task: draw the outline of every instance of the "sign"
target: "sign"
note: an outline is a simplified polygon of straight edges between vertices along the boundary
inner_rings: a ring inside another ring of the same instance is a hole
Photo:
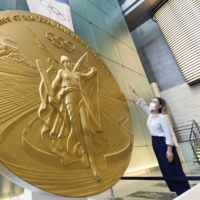
[[[43,15],[52,19],[62,24],[67,27],[73,31],[73,25],[72,21],[70,8],[68,0],[27,0],[27,1],[30,11],[35,13]]]

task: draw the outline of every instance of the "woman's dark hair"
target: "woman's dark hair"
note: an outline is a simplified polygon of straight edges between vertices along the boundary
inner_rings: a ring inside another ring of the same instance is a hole
[[[166,102],[163,98],[157,97],[153,97],[157,99],[158,99],[160,105],[161,105],[163,106],[159,109],[159,113],[168,114],[169,114],[169,112]]]

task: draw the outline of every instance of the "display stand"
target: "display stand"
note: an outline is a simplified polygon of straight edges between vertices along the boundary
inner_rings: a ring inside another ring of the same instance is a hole
[[[81,198],[64,197],[57,196],[55,195],[51,196],[43,195],[38,193],[34,193],[30,191],[25,189],[24,192],[24,200],[87,200],[87,197]]]

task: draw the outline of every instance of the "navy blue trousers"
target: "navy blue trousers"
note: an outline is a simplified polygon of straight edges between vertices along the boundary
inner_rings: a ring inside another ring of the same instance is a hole
[[[167,146],[165,142],[165,138],[163,137],[156,137],[152,136],[152,145],[159,164],[161,172],[162,172],[164,178],[165,177],[185,177],[185,175],[183,171],[179,157],[177,153],[176,148],[174,145],[172,148],[173,156],[173,161],[170,163],[167,158],[166,155],[167,150]],[[189,185],[188,181],[174,181],[166,180],[166,182],[170,190],[171,191],[176,192],[176,193],[178,196],[190,189],[190,185]]]

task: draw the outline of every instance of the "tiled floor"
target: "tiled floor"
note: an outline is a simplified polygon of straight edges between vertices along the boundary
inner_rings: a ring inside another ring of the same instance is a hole
[[[116,200],[151,200],[149,199],[156,200],[172,200],[176,198],[176,194],[169,191],[168,187],[167,186],[164,181],[148,181],[138,180],[140,181],[134,180],[120,180],[117,184],[113,186],[113,191],[115,199]],[[191,176],[200,176],[200,166],[196,164],[195,166],[193,163],[187,163],[183,165],[186,175]],[[111,194],[110,190],[108,190],[100,194],[90,197],[89,196],[89,200],[111,200]],[[144,176],[161,176],[161,172],[159,170],[146,174],[142,175]],[[200,183],[200,179],[199,181],[190,181],[191,188],[193,185]],[[127,174],[130,176],[134,176],[134,174]]]

